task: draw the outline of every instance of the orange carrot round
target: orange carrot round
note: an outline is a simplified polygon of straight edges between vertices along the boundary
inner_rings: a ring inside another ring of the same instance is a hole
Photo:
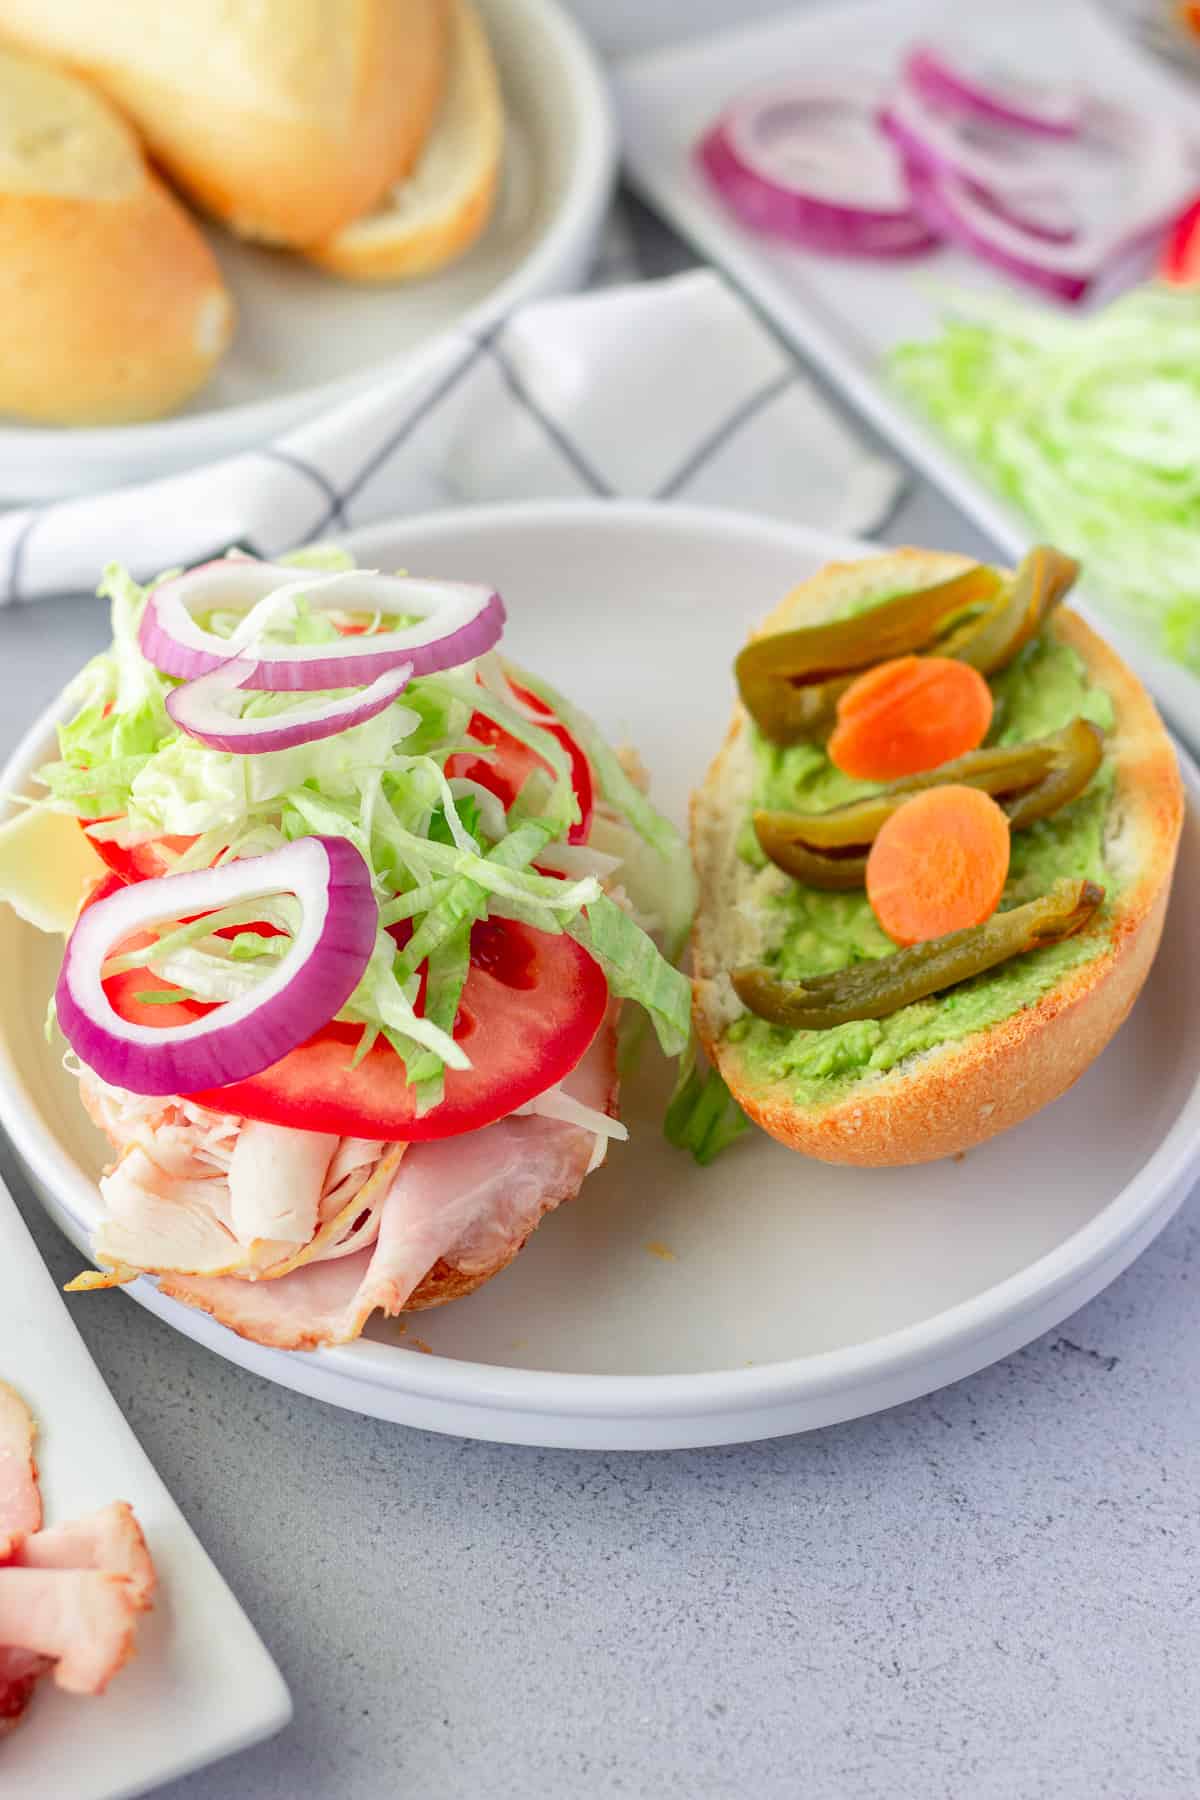
[[[828,753],[835,766],[854,778],[885,782],[932,769],[979,746],[987,735],[993,712],[992,694],[983,676],[970,665],[952,658],[908,655],[876,665],[854,681],[839,700],[837,724],[828,742]]]
[[[866,871],[867,896],[881,926],[897,945],[907,946],[987,921],[998,906],[1008,874],[1010,854],[1010,831],[1007,817],[996,801],[982,791],[961,785],[948,785],[923,791],[904,803],[882,826],[869,852]]]

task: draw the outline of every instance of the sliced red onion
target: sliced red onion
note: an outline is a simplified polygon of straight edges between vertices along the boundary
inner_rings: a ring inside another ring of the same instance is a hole
[[[382,674],[367,688],[347,696],[304,702],[282,715],[244,719],[229,704],[250,691],[248,683],[256,665],[249,660],[234,659],[168,693],[165,709],[179,729],[210,748],[237,754],[254,754],[288,749],[337,734],[369,720],[390,706],[403,691],[412,675],[412,662],[400,664]],[[401,735],[417,723],[416,715],[409,710]]]
[[[912,164],[909,171],[914,200],[934,230],[1012,276],[1061,300],[1077,303],[1119,264],[1166,229],[1190,197],[1194,185],[1181,129],[1167,118],[1111,113],[1106,124],[1114,142],[1123,137],[1133,166],[1130,190],[1115,222],[1079,232],[1068,242],[1054,242],[982,199],[972,185],[944,168]]]
[[[968,121],[946,113],[929,103],[904,81],[892,93],[879,116],[880,125],[908,161],[915,160],[952,173],[993,193],[1002,194],[1011,205],[1021,196],[1044,202],[1058,192],[1048,177],[1044,158],[1031,151],[1028,142],[1012,133],[996,129],[986,134],[968,135]]]
[[[974,196],[985,209],[1045,242],[1063,244],[1072,242],[1079,236],[1079,221],[1073,216],[1064,196],[1049,192],[1044,196],[1024,197],[1010,202],[1004,195],[968,183]]]
[[[1054,138],[1070,138],[1080,130],[1084,101],[1078,92],[1035,85],[1009,77],[982,80],[965,69],[959,57],[928,45],[919,45],[908,56],[904,70],[906,82],[930,105],[1035,135]]]
[[[139,628],[139,644],[146,659],[165,674],[190,679],[206,675],[245,649],[254,669],[243,685],[251,689],[278,691],[316,690],[365,685],[404,661],[416,676],[458,666],[492,648],[502,633],[506,613],[500,595],[483,585],[389,576],[366,570],[306,574],[293,567],[232,556],[200,566],[160,584],[149,595]],[[344,637],[336,643],[302,645],[257,643],[254,639],[301,595],[312,610],[417,616],[421,622],[399,630]],[[195,615],[213,610],[247,614],[231,640],[202,629]]]
[[[748,227],[800,246],[870,257],[905,256],[929,250],[935,239],[912,206],[900,156],[877,128],[876,117],[885,95],[880,85],[855,77],[782,83],[752,91],[733,104],[696,147],[698,163],[727,205]]]
[[[376,940],[378,913],[368,868],[353,844],[336,837],[309,837],[260,857],[237,860],[196,873],[163,877],[125,886],[82,912],[68,942],[54,997],[59,1025],[78,1057],[105,1081],[137,1093],[155,1095],[198,1093],[250,1078],[281,1059],[328,1023],[346,1002],[364,973]],[[301,903],[301,922],[289,952],[252,992],[184,1025],[157,1027],[124,1021],[113,1009],[102,984],[102,969],[113,950],[133,934],[165,921],[197,916],[238,901],[259,899],[282,893],[294,893]]]

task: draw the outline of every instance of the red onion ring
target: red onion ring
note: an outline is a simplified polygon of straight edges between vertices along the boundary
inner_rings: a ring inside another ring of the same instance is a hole
[[[965,71],[957,60],[928,45],[919,45],[907,57],[904,72],[907,83],[930,105],[1035,135],[1060,139],[1075,136],[1080,129],[1083,107],[1080,95],[1064,90],[1027,90],[1012,83],[995,82],[984,83]]]
[[[125,886],[83,911],[67,944],[54,999],[59,1025],[80,1060],[104,1080],[139,1094],[160,1095],[205,1091],[248,1078],[271,1066],[327,1024],[347,1001],[365,971],[376,940],[378,913],[369,870],[359,853],[345,838],[309,837],[257,858],[241,859],[196,873],[167,876]],[[289,952],[252,992],[184,1025],[157,1028],[120,1019],[103,989],[102,970],[113,949],[136,932],[164,921],[200,915],[237,901],[263,898],[283,892],[295,893],[302,905],[301,924]]]
[[[469,661],[493,647],[501,635],[506,615],[500,595],[483,585],[414,579],[361,570],[313,573],[244,557],[230,557],[202,565],[159,584],[148,597],[139,628],[139,646],[149,662],[165,674],[190,679],[211,673],[253,642],[253,617],[229,640],[198,626],[194,613],[216,610],[246,613],[270,596],[302,595],[312,610],[419,615],[422,623],[399,630],[345,638],[334,644],[253,644],[253,672],[243,684],[246,688],[276,691],[306,691],[366,685],[401,662],[411,663],[413,675],[424,675]]]
[[[970,184],[946,169],[914,162],[908,166],[914,201],[932,229],[1014,277],[1063,301],[1078,302],[1130,252],[1157,236],[1171,223],[1194,191],[1178,128],[1170,120],[1114,114],[1110,124],[1124,130],[1137,157],[1133,190],[1123,219],[1108,232],[1082,232],[1067,242],[1054,242],[979,197]]]
[[[734,103],[696,145],[696,160],[723,201],[749,227],[803,247],[871,257],[907,256],[931,249],[934,238],[911,204],[901,159],[875,126],[884,90],[872,82],[830,79],[822,81],[798,81],[757,89]],[[828,128],[835,115],[858,136],[853,142],[838,142]]]
[[[397,699],[413,674],[411,661],[389,669],[364,690],[347,696],[302,704],[281,716],[243,719],[221,704],[241,692],[248,692],[248,679],[256,667],[252,661],[234,659],[167,694],[166,710],[179,729],[210,748],[236,754],[255,754],[287,749],[332,736],[375,717]],[[409,709],[407,717],[415,725],[417,716]]]
[[[1053,192],[1041,160],[1028,155],[1028,147],[1022,139],[996,132],[993,144],[970,141],[964,136],[962,119],[948,115],[927,103],[921,94],[902,81],[892,94],[880,115],[880,125],[907,158],[948,171],[992,193],[1003,193],[1010,205],[1023,196],[1045,197]]]

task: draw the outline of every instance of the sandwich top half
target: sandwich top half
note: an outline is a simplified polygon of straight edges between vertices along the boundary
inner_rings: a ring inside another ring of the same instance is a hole
[[[1054,551],[1034,552],[1014,575],[928,552],[900,551],[856,564],[832,565],[782,603],[738,661],[744,702],[696,803],[692,829],[702,896],[696,941],[698,1028],[740,1105],[786,1143],[832,1161],[914,1162],[954,1153],[1027,1116],[1079,1076],[1126,1014],[1156,950],[1182,818],[1182,792],[1173,750],[1147,694],[1111,650],[1060,603],[1078,570]],[[953,739],[960,722],[932,671],[957,664],[955,691],[979,688],[983,710],[960,744]],[[996,882],[979,905],[965,874],[979,858],[979,816],[999,847],[982,859]],[[966,883],[969,910],[956,917],[953,902]],[[772,698],[767,676],[790,657]],[[884,759],[874,769],[855,736]],[[922,758],[921,733],[936,747]],[[900,857],[884,840],[904,840]]]

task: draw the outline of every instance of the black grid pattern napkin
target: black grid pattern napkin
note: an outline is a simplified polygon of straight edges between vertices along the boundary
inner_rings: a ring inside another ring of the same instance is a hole
[[[105,562],[117,556],[143,579],[168,566],[200,560],[234,544],[267,557],[389,517],[451,506],[545,497],[620,496],[733,506],[849,534],[876,526],[896,500],[902,476],[842,422],[747,305],[711,270],[695,270],[665,279],[599,287],[583,294],[534,302],[483,335],[448,334],[387,384],[355,396],[262,447],[152,483],[0,515],[0,604],[88,590]]]

